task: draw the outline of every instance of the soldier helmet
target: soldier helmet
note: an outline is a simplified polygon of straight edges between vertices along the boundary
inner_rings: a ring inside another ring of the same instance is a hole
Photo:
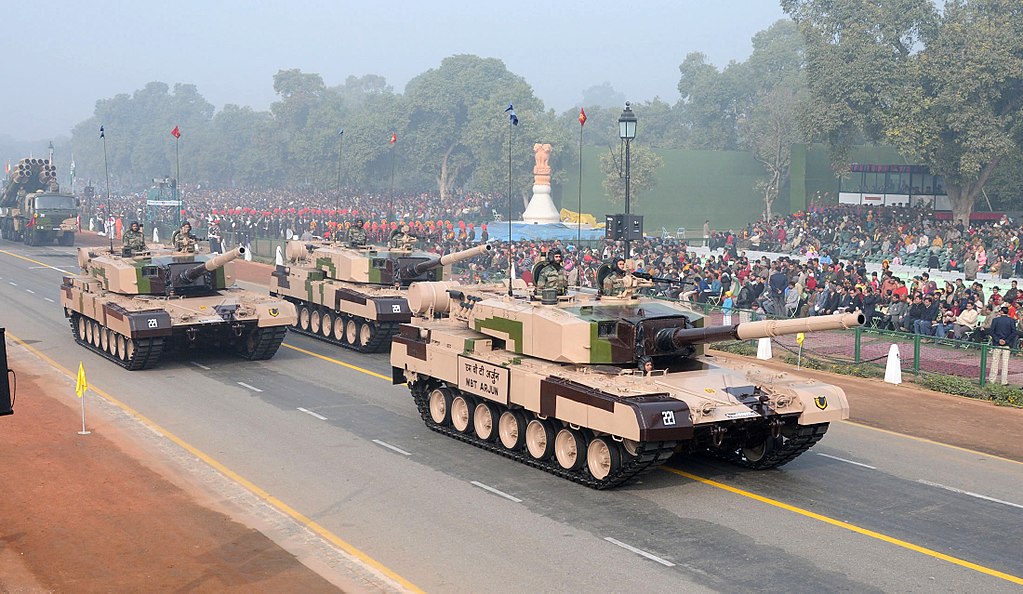
[[[355,220],[355,224],[357,227],[361,227],[365,224],[364,223],[363,219],[359,218]]]
[[[625,261],[624,257],[619,256],[615,257],[612,263],[612,268],[615,272],[622,269],[618,267],[621,263],[624,267]]]
[[[548,251],[548,259],[552,260],[553,261],[554,256],[560,256],[562,255],[562,251],[558,248],[554,248]]]
[[[140,227],[141,225],[139,221],[135,221],[131,223],[131,227]]]

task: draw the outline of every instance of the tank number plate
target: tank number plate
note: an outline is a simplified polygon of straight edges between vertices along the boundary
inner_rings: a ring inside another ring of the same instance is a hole
[[[458,363],[458,377],[459,389],[469,393],[478,395],[491,400],[507,404],[509,392],[510,371],[503,367],[479,361],[465,357],[459,356]]]

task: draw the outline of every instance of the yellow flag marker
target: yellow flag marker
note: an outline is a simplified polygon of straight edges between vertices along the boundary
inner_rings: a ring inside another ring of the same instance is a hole
[[[82,398],[88,387],[83,363],[80,360],[80,365],[78,371],[76,381],[76,393],[79,398]]]
[[[799,346],[802,346],[805,337],[804,333],[801,332],[796,335],[796,341]]]

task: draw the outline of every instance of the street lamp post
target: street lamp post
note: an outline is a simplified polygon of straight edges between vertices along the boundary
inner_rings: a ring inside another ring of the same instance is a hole
[[[631,232],[630,207],[630,164],[631,166],[630,143],[636,136],[637,118],[631,108],[631,104],[626,101],[625,108],[618,120],[620,137],[625,143],[625,225],[624,256],[627,260],[631,256],[629,234]]]

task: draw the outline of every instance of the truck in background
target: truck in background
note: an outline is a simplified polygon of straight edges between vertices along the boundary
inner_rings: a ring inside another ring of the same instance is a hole
[[[56,168],[48,159],[27,158],[21,160],[9,173],[0,198],[0,234],[5,240],[22,241],[27,245],[40,245],[56,241],[61,245],[74,246],[75,234],[78,230],[79,202],[71,193],[61,193],[56,178]]]

